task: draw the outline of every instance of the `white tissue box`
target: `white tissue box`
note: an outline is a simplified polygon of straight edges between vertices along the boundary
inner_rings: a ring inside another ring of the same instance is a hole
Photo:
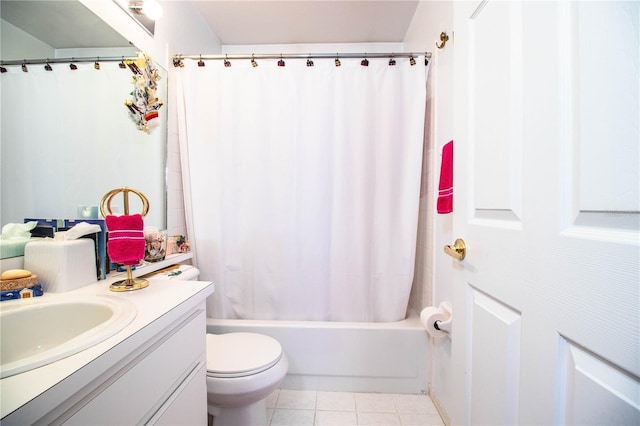
[[[81,238],[76,240],[64,241],[58,241],[50,239],[30,243],[25,246],[24,268],[37,275],[45,293],[50,292],[60,293],[70,291],[92,283],[96,282],[96,262],[94,242],[90,239]]]

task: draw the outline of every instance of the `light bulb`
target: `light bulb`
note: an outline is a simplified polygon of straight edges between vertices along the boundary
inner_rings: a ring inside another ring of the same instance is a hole
[[[162,17],[163,11],[162,6],[155,0],[145,0],[143,4],[143,12],[149,19],[156,20]]]

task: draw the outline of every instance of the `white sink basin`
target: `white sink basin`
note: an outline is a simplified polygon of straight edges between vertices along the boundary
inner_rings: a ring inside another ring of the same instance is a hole
[[[117,333],[129,324],[136,316],[137,310],[134,304],[125,299],[112,296],[84,295],[69,295],[50,297],[41,297],[11,301],[3,301],[0,305],[0,378],[11,376],[48,364],[79,352],[101,342]]]

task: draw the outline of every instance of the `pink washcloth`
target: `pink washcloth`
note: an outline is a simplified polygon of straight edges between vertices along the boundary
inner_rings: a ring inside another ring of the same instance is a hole
[[[444,145],[442,151],[442,161],[440,175],[438,199],[437,200],[437,212],[440,214],[452,213],[453,209],[453,140]]]
[[[106,217],[106,222],[109,233],[107,247],[107,251],[111,260],[116,263],[124,265],[136,265],[145,256],[145,240],[143,231],[144,227],[142,216],[138,214],[131,215],[115,216],[110,215]]]

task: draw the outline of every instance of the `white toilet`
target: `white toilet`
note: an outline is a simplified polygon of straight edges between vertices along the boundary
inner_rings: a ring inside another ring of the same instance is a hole
[[[206,334],[207,394],[208,413],[213,416],[213,426],[267,426],[265,399],[281,383],[288,371],[288,360],[277,340],[265,335],[254,333]],[[198,279],[199,271],[191,265],[181,265],[178,270],[170,270],[156,277],[160,279],[193,280]]]
[[[279,343],[269,336],[253,333],[229,333],[217,335],[206,334],[207,368],[207,396],[208,412],[214,417],[213,422],[214,426],[255,426],[267,424],[265,399],[281,382],[287,373],[288,361]]]

